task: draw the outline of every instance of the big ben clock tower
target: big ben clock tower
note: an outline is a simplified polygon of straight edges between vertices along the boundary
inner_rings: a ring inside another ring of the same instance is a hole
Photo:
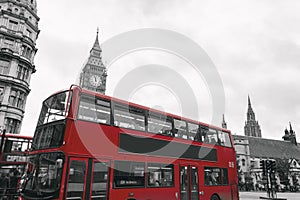
[[[90,49],[90,54],[88,59],[83,68],[80,75],[80,83],[79,83],[81,87],[86,89],[91,90],[105,94],[106,86],[106,79],[107,75],[106,68],[103,63],[102,60],[102,55],[101,57],[102,50],[99,44],[98,37],[98,28],[95,42],[91,50]]]

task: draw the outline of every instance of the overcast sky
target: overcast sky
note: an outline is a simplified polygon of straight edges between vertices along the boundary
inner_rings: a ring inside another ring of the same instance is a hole
[[[166,0],[47,0],[37,2],[38,15],[40,19],[39,26],[40,32],[37,42],[38,51],[35,57],[36,72],[32,76],[30,85],[31,91],[27,99],[26,109],[21,132],[28,135],[33,135],[42,100],[57,90],[68,88],[71,84],[75,83],[95,41],[97,27],[99,27],[99,39],[102,43],[124,32],[146,28],[166,29],[183,35],[197,44],[203,49],[214,64],[223,83],[225,98],[225,118],[229,129],[235,134],[243,135],[247,109],[247,98],[250,94],[252,106],[262,130],[262,137],[281,140],[285,128],[289,126],[289,120],[296,132],[298,142],[300,142],[300,89],[299,84],[300,66],[300,1],[258,0],[232,1]],[[205,82],[205,78],[193,72],[193,67],[178,56],[164,51],[143,49],[128,54],[120,58],[108,68],[107,94],[122,98],[126,97],[115,92],[121,80],[130,72],[143,66],[144,72],[144,77],[159,77],[151,84],[139,85],[128,95],[130,101],[157,108],[180,115],[184,113],[185,104],[190,104],[173,87],[162,81],[167,75],[163,73],[149,74],[145,65],[166,66],[181,76],[184,80],[177,82],[173,76],[168,77],[169,81],[173,78],[177,85],[181,83],[188,84],[192,92],[191,96],[199,103],[197,109],[200,121],[211,123],[213,114],[212,97],[209,85]],[[220,127],[222,119],[221,114],[218,120]],[[180,85],[179,89],[183,91],[185,87]],[[108,62],[103,54],[103,62]]]

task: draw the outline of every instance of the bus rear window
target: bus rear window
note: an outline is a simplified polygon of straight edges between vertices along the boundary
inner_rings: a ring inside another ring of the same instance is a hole
[[[232,146],[229,133],[219,131],[218,134],[219,139],[221,147],[222,146],[228,147],[232,147]]]

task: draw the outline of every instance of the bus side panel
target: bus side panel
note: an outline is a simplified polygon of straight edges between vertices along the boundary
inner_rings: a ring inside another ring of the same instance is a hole
[[[172,200],[178,200],[176,197],[176,193],[175,188],[134,188],[128,189],[112,189],[110,192],[110,200],[121,200],[119,199],[125,200],[129,199],[144,200],[167,200],[165,199]]]
[[[239,200],[238,186],[236,185],[232,185],[231,188],[232,196],[232,200]]]

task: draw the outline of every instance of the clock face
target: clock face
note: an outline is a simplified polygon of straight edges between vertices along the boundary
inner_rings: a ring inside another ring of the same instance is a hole
[[[91,85],[96,87],[101,85],[102,82],[100,77],[96,75],[92,75],[89,80]]]

